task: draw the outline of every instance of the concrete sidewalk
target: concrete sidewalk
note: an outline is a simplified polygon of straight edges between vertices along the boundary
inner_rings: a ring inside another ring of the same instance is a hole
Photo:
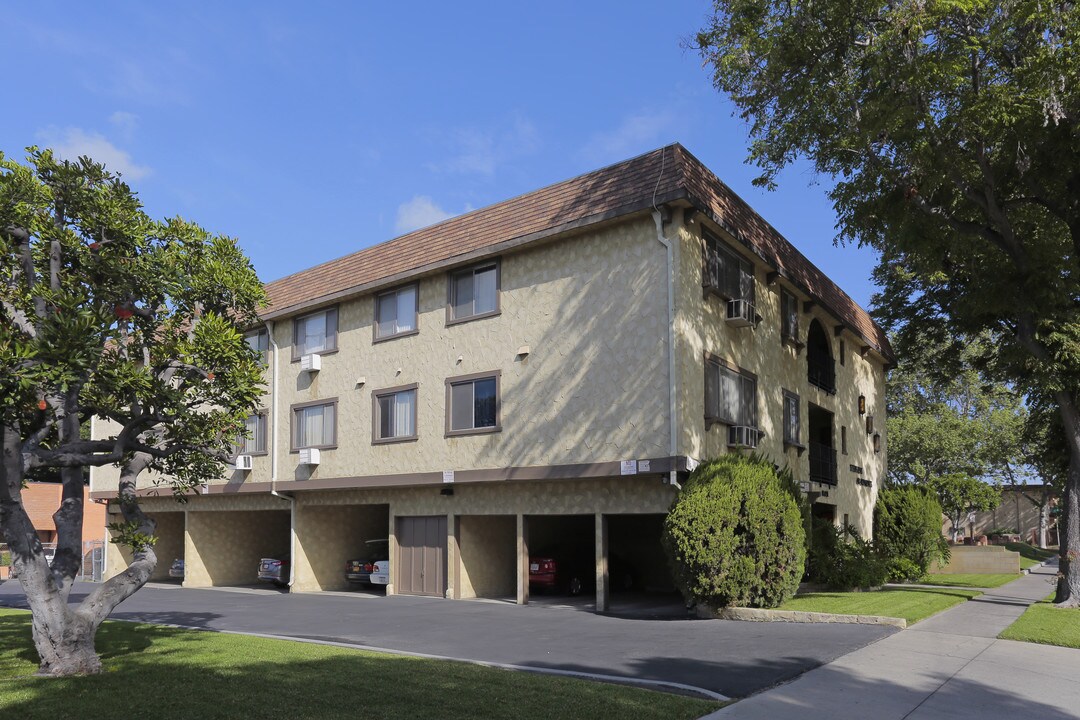
[[[794,681],[739,702],[709,716],[710,720],[748,719],[853,720],[1007,719],[1074,720],[1080,717],[1080,650],[995,639],[1031,604],[1052,592],[1057,569],[1056,563],[1035,569],[1028,575],[881,640],[808,672]]]

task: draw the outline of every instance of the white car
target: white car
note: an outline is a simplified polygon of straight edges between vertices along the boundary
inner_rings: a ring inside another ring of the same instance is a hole
[[[374,563],[370,576],[369,582],[374,585],[388,585],[389,581],[390,564],[390,560],[381,560]]]

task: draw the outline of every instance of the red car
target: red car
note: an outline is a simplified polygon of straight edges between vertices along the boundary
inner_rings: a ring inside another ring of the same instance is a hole
[[[572,596],[577,596],[587,589],[594,589],[596,574],[591,558],[583,558],[572,555],[563,556],[557,553],[530,554],[529,583],[531,589],[546,591],[564,592]],[[632,570],[628,568],[618,555],[609,554],[609,579],[612,591],[621,591],[633,589],[635,583]]]

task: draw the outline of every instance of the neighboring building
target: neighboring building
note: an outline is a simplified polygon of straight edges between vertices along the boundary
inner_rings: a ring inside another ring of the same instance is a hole
[[[1049,511],[1057,505],[1057,494],[1048,486],[1031,485],[1022,487],[1010,486],[1001,487],[1001,501],[993,510],[974,513],[961,524],[960,533],[970,539],[999,532],[1010,534],[1019,534],[1024,541],[1037,546],[1042,546],[1039,529],[1040,504],[1046,513],[1045,524],[1047,534],[1045,546],[1054,546],[1058,544],[1056,520]],[[945,517],[942,529],[943,535],[951,538],[952,522]]]
[[[57,530],[52,516],[60,506],[63,490],[61,483],[37,482],[30,482],[20,491],[24,507],[38,535],[39,540],[44,544],[56,543]],[[89,488],[84,488],[83,541],[103,541],[106,536],[105,506],[90,499]]]
[[[746,444],[793,469],[810,493],[816,515],[852,524],[869,537],[876,493],[885,473],[884,370],[894,361],[885,335],[864,311],[685,149],[677,144],[432,226],[270,283],[266,326],[249,337],[267,356],[267,397],[235,470],[185,505],[147,496],[144,507],[159,520],[159,574],[164,575],[172,556],[186,559],[186,587],[252,583],[259,556],[291,555],[294,591],[342,588],[344,564],[371,538],[389,538],[392,559],[389,592],[466,598],[508,596],[527,601],[529,553],[569,546],[596,565],[598,608],[607,607],[607,558],[631,559],[642,587],[671,587],[659,543],[662,518],[695,463]],[[95,497],[115,497],[116,471],[96,468],[91,477]],[[119,553],[111,553],[111,572],[124,566]]]

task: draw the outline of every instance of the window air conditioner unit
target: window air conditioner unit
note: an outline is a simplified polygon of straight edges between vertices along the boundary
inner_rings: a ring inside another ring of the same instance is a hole
[[[300,361],[301,371],[308,372],[318,372],[321,368],[321,355],[315,354],[308,354],[301,356]]]
[[[235,457],[235,469],[241,471],[250,471],[252,468],[252,463],[253,459],[251,455],[242,454]]]
[[[736,299],[728,302],[726,322],[734,327],[744,327],[756,325],[758,319],[752,302],[745,299]]]
[[[760,433],[758,429],[750,426],[730,426],[728,430],[728,445],[735,447],[756,448],[759,440]]]
[[[306,448],[299,451],[299,462],[303,465],[318,465],[320,462],[320,450],[316,448]]]

